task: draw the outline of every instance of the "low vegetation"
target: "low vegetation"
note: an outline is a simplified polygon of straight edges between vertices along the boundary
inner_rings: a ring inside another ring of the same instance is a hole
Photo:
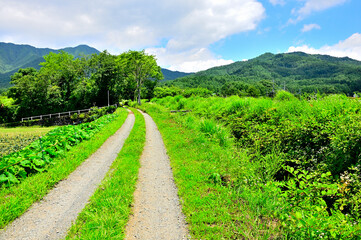
[[[71,228],[66,239],[123,239],[126,224],[127,224],[133,200],[133,193],[135,189],[136,182],[138,175],[138,170],[140,166],[139,159],[144,147],[145,141],[145,124],[143,116],[137,111],[132,109],[136,117],[134,126],[121,151],[112,165],[111,169],[95,193],[91,198],[87,206],[83,209],[75,223]]]
[[[20,127],[16,128],[0,128],[0,158],[11,153],[15,152],[20,150],[29,144],[33,141],[38,139],[41,136],[45,135],[50,130],[54,129],[54,127]]]
[[[360,215],[360,162],[361,146],[359,142],[361,131],[360,118],[361,102],[339,95],[328,96],[321,98],[317,95],[315,99],[297,99],[290,93],[281,91],[272,99],[261,99],[232,97],[228,98],[169,97],[153,101],[170,109],[181,109],[193,110],[189,114],[177,113],[172,116],[163,109],[154,104],[148,104],[147,109],[156,120],[165,140],[171,159],[183,202],[184,210],[195,238],[207,238],[215,228],[221,238],[275,238],[282,237],[288,239],[354,239],[361,234]],[[239,224],[237,232],[231,229]],[[234,144],[229,140],[230,136],[235,139]],[[192,205],[193,200],[199,203]],[[185,151],[181,156],[183,147]],[[213,144],[208,143],[208,138]]]
[[[115,119],[116,115],[110,114],[102,117],[93,122],[76,125],[68,125],[54,129],[44,136],[39,138],[31,143],[21,150],[5,156],[0,159],[0,185],[10,186],[10,185],[18,183],[30,175],[46,170],[47,166],[53,163],[54,159],[62,155],[73,147],[85,140],[89,139],[102,129],[106,125]]]
[[[32,174],[17,184],[8,187],[3,184],[0,188],[0,228],[2,228],[26,211],[35,201],[39,200],[46,195],[49,190],[53,188],[56,183],[65,178],[81,164],[86,159],[93,153],[112,135],[119,129],[124,122],[128,114],[125,109],[118,109],[113,115],[113,121],[106,124],[102,123],[104,126],[88,140],[85,140],[73,147],[68,151],[60,150],[64,153],[58,155],[52,159],[51,164],[46,165],[42,173]],[[70,137],[72,140],[63,143],[58,141],[60,146],[64,146],[66,150],[75,139],[74,137]],[[56,144],[57,140],[56,140],[50,144]],[[72,128],[74,131],[79,129]],[[50,141],[51,137],[49,136],[48,140]],[[78,134],[77,132],[73,132],[74,134]],[[54,133],[57,133],[55,128]]]
[[[236,161],[240,157],[236,156],[237,150],[229,131],[221,125],[212,120],[202,119],[189,113],[170,113],[168,109],[156,104],[145,104],[141,107],[150,114],[156,123],[162,135],[170,160],[175,181],[178,188],[178,193],[192,239],[255,239],[281,235],[273,225],[272,234],[264,230],[268,227],[261,224],[263,220],[253,213],[249,206],[232,187],[234,180],[227,172],[232,168],[238,168]]]

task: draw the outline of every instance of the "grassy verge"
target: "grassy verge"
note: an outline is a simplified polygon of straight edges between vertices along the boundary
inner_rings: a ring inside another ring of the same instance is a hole
[[[267,239],[279,237],[278,225],[271,220],[259,218],[258,210],[253,209],[240,197],[240,193],[233,187],[237,178],[232,173],[239,167],[241,162],[246,160],[247,155],[238,151],[227,130],[213,121],[198,118],[190,114],[184,114],[180,113],[172,114],[165,108],[155,104],[145,104],[141,107],[150,114],[156,123],[162,135],[171,163],[175,180],[181,200],[182,210],[186,217],[191,236],[195,239]]]
[[[130,134],[117,158],[113,163],[111,169],[95,193],[91,198],[89,204],[83,209],[75,223],[71,228],[66,239],[123,239],[125,229],[131,209],[131,205],[133,201],[133,195],[138,174],[138,170],[140,166],[139,159],[144,147],[145,139],[145,124],[143,116],[137,111],[133,111],[136,117],[134,126]]]
[[[127,116],[127,110],[121,109],[115,114],[118,114],[117,118],[92,137],[90,140],[85,141],[74,147],[68,152],[60,158],[54,160],[54,164],[45,173],[37,174],[27,178],[22,182],[9,188],[3,187],[0,190],[0,228],[4,228],[7,224],[25,212],[34,202],[39,200],[48,193],[48,192],[56,183],[65,178],[81,164],[86,159],[93,153],[112,135],[119,129],[124,122]]]

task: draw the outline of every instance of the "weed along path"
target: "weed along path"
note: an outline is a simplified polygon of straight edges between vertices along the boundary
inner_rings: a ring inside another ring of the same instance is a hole
[[[88,200],[102,180],[109,169],[112,163],[121,149],[125,140],[128,136],[134,124],[135,118],[133,113],[130,113],[121,128],[112,136],[92,155],[70,175],[67,179],[62,181],[45,197],[41,201],[36,203],[25,213],[2,231],[0,234],[0,240],[21,239],[60,239],[64,238],[73,221],[77,218],[78,213],[84,208]]]
[[[143,113],[146,125],[146,144],[140,160],[141,166],[139,170],[138,183],[134,195],[134,201],[133,214],[130,219],[126,228],[126,240],[134,239],[149,240],[154,239],[161,240],[159,239],[176,240],[187,239],[188,233],[183,214],[182,214],[176,187],[173,179],[173,175],[163,141],[155,123],[149,115]]]

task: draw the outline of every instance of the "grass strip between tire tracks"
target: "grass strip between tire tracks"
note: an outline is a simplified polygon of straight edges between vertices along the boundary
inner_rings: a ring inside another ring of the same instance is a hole
[[[112,135],[122,126],[126,119],[128,114],[125,109],[119,109],[116,114],[118,114],[117,118],[115,119],[89,140],[85,141],[74,147],[68,152],[65,155],[54,160],[54,165],[50,166],[46,172],[37,174],[27,178],[21,183],[8,188],[4,187],[0,189],[0,229],[4,228],[9,223],[24,213],[32,204],[45,196],[54,186],[58,182],[64,179],[80,165],[85,160],[92,154]]]
[[[145,142],[145,124],[144,117],[137,111],[132,109],[135,115],[135,124],[129,136],[125,142],[122,149],[113,163],[110,170],[90,200],[90,201],[80,214],[78,218],[69,231],[66,239],[123,239],[125,235],[125,227],[128,221],[131,210],[131,205],[133,202],[133,196],[138,176],[138,170],[140,166],[139,159],[143,150]]]
[[[188,224],[189,232],[193,239],[269,239],[270,235],[269,230],[263,231],[269,227],[262,224],[247,203],[242,200],[237,192],[232,189],[233,181],[232,177],[229,173],[231,168],[238,167],[237,161],[238,155],[236,149],[231,140],[224,146],[215,140],[210,138],[199,130],[199,127],[203,121],[190,114],[185,115],[181,113],[171,114],[168,109],[156,104],[145,104],[140,107],[153,117],[162,135],[171,164],[176,185],[177,185],[183,212],[186,216],[186,220]],[[186,125],[192,125],[190,128]]]

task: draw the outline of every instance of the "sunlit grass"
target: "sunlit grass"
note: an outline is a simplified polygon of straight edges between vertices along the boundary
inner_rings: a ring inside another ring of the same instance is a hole
[[[135,189],[136,182],[138,175],[138,170],[140,166],[139,159],[144,147],[145,141],[145,124],[143,116],[136,110],[132,109],[136,117],[134,126],[129,136],[125,142],[121,151],[116,159],[111,166],[111,170],[104,179],[99,187],[91,198],[87,206],[83,209],[75,223],[71,228],[66,239],[124,239],[125,227],[128,221],[133,201],[133,193]]]

